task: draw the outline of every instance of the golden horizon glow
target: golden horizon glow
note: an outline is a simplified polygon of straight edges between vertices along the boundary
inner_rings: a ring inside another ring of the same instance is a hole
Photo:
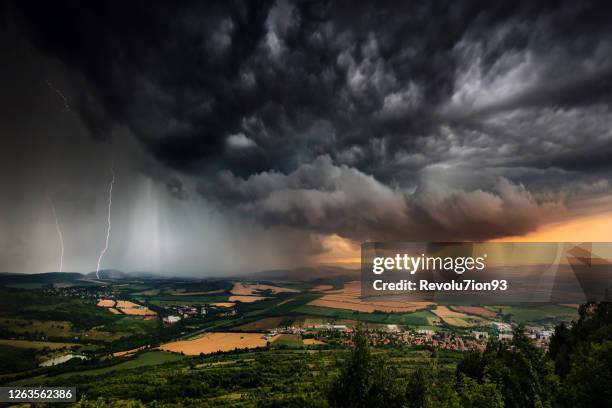
[[[612,242],[612,213],[603,213],[605,214],[587,215],[546,225],[524,235],[511,236],[494,239],[488,242]],[[320,236],[321,242],[326,251],[313,259],[315,263],[321,265],[332,265],[352,267],[358,267],[361,262],[361,254],[360,243],[333,234]]]
[[[490,242],[499,242],[503,241],[510,242],[608,242],[612,241],[612,213],[585,216],[551,224],[545,225],[534,231],[521,236],[515,236],[499,238]]]

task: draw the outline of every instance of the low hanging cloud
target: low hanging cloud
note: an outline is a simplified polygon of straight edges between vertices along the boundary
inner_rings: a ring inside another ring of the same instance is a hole
[[[223,206],[237,209],[243,216],[252,217],[266,225],[298,226],[320,233],[334,233],[353,240],[403,239],[407,240],[434,239],[480,240],[509,235],[520,235],[536,228],[543,223],[561,216],[566,210],[559,201],[539,202],[522,186],[501,178],[496,183],[491,191],[453,191],[432,186],[421,186],[417,192],[409,193],[399,188],[386,185],[352,167],[334,164],[330,156],[324,155],[288,174],[273,172],[264,172],[242,179],[228,171],[220,172],[212,191],[204,189],[202,193],[216,197]]]

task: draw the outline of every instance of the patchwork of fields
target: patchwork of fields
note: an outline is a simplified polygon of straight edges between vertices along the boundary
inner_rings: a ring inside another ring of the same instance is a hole
[[[342,289],[333,291],[328,291],[321,297],[309,303],[308,305],[326,308],[339,309],[344,309],[367,313],[377,312],[398,313],[407,313],[416,311],[425,308],[431,304],[431,302],[416,302],[394,301],[370,299],[361,299],[361,291],[360,282],[348,282]]]
[[[61,296],[42,293],[41,289],[0,289],[0,376],[6,377],[8,373],[30,373],[34,377],[44,376],[48,370],[38,367],[41,362],[67,352],[86,353],[104,361],[109,356],[125,362],[127,369],[171,361],[182,354],[195,355],[230,351],[241,349],[312,346],[330,344],[308,335],[301,335],[299,330],[312,330],[326,325],[357,326],[384,331],[391,325],[415,329],[465,331],[488,328],[493,321],[532,323],[553,323],[574,318],[577,312],[574,305],[480,306],[462,306],[442,305],[429,302],[411,302],[360,298],[359,282],[305,283],[295,282],[253,281],[245,282],[218,280],[196,282],[143,280],[136,282],[107,283],[80,288],[82,296]],[[217,317],[181,315],[180,323],[171,326],[163,325],[160,317],[175,313],[176,308],[193,306],[197,310],[216,306]],[[79,287],[73,284],[58,286],[53,293],[66,293]],[[149,347],[160,347],[158,352],[142,352]],[[113,370],[123,365],[112,363]]]

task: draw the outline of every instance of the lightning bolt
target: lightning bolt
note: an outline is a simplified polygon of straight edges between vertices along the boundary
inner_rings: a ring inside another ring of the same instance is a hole
[[[63,236],[59,221],[54,204],[50,196],[47,194],[47,199],[51,208],[53,215],[55,219],[55,225],[56,231],[58,235],[60,246],[60,255],[59,272],[63,272],[64,245]]]
[[[112,200],[112,196],[113,186],[115,181],[114,160],[111,164],[111,174],[112,176],[109,188],[108,204],[107,227],[105,246],[102,250],[99,257],[97,265],[96,274],[97,279],[100,279],[99,274],[101,262],[105,254],[108,249],[111,231],[111,216]]]
[[[50,89],[54,90],[53,91],[59,95],[63,102],[65,110],[68,112],[70,112],[70,107],[68,103],[68,99],[66,97],[60,90],[53,86],[51,82],[47,80],[46,82]]]

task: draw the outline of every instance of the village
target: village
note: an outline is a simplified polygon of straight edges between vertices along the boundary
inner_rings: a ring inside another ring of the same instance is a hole
[[[517,328],[516,324],[494,322],[489,327],[471,331],[439,330],[416,328],[410,328],[402,329],[399,325],[392,324],[377,328],[367,328],[363,330],[373,346],[385,346],[412,345],[460,351],[478,350],[483,351],[491,340],[502,341],[511,341],[513,337],[513,330]],[[303,339],[312,338],[324,343],[340,343],[351,346],[355,328],[342,324],[325,323],[305,326],[289,326],[270,330],[261,337],[267,340],[281,334],[287,334],[300,335]],[[546,351],[554,331],[543,326],[523,326],[526,336],[532,339],[537,347]]]

